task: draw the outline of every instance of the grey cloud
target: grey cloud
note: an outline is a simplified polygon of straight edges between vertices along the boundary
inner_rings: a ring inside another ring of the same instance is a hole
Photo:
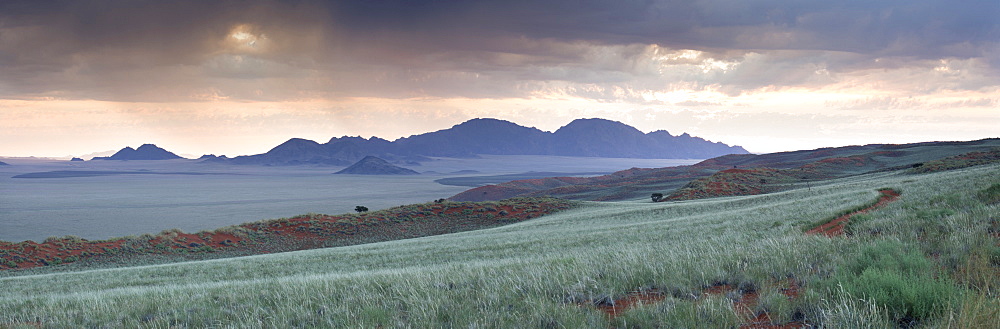
[[[672,84],[719,85],[729,95],[767,86],[822,85],[832,79],[816,71],[836,74],[860,69],[906,67],[941,58],[978,59],[977,70],[985,76],[963,82],[960,88],[972,89],[997,85],[1000,45],[1000,3],[992,0],[971,0],[960,5],[941,0],[911,1],[820,1],[656,0],[370,1],[354,0],[332,1],[150,1],[146,0],[34,1],[11,0],[0,3],[0,96],[49,95],[77,98],[167,100],[184,99],[200,90],[219,90],[234,97],[290,97],[336,95],[403,97],[417,95],[483,97],[526,96],[526,90],[555,80],[604,88],[663,89]],[[704,52],[700,59],[651,60],[650,45],[659,45],[660,49],[696,49]],[[246,24],[248,32],[259,38],[258,49],[232,49],[230,34],[238,24]],[[707,59],[739,63],[732,70],[706,72],[696,67]],[[243,91],[248,86],[266,93]]]
[[[952,110],[958,108],[996,108],[1000,103],[1000,99],[992,98],[976,98],[953,101],[941,102],[934,102],[923,99],[908,97],[897,97],[881,96],[879,97],[870,97],[858,100],[834,102],[829,102],[825,105],[829,107],[844,110],[866,111],[879,110]]]

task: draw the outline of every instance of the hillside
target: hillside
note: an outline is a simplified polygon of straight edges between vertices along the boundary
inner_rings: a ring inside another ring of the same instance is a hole
[[[995,195],[1000,189],[1000,164],[925,173],[897,171],[850,176],[770,194],[669,203],[587,203],[576,209],[496,228],[413,239],[229,259],[37,275],[32,272],[0,272],[0,326],[63,327],[531,327],[606,328],[610,327],[729,328],[825,327],[996,328],[998,275],[991,258],[998,244]],[[847,235],[832,238],[803,232],[853,209],[867,209],[847,223]],[[897,198],[872,209],[867,206],[881,197],[886,186],[900,193]]]
[[[908,167],[943,158],[973,152],[994,152],[1000,148],[1000,138],[963,142],[933,142],[906,144],[877,144],[762,154],[734,154],[709,159],[693,165],[662,168],[635,168],[597,177],[557,177],[538,179],[518,180],[474,188],[448,198],[455,201],[476,201],[497,200],[518,196],[548,196],[578,200],[611,201],[647,198],[654,192],[668,194],[695,179],[707,177],[727,169],[752,169],[783,170],[780,175],[793,177],[774,177],[763,191],[775,191],[787,188],[786,184],[795,181],[819,180]]]
[[[419,162],[431,157],[474,157],[481,154],[490,155],[544,155],[663,159],[673,158],[700,159],[730,154],[744,154],[749,153],[741,147],[712,142],[685,134],[674,136],[662,130],[646,134],[623,123],[601,119],[578,119],[551,133],[534,128],[524,127],[508,121],[493,119],[473,119],[446,129],[412,136],[391,141],[375,137],[368,139],[357,137],[336,137],[325,143],[296,138],[291,139],[262,154],[236,157],[231,159],[208,159],[212,161],[239,164],[276,165],[348,165],[370,155],[379,157],[392,162]]]
[[[181,159],[183,158],[158,146],[151,144],[144,144],[136,149],[127,146],[109,157],[95,157],[91,160],[162,160]]]
[[[481,229],[513,223],[571,208],[575,205],[564,200],[548,199],[515,199],[510,201],[478,203],[460,203],[444,202],[401,206],[379,211],[335,216],[316,214],[254,222],[197,233],[185,233],[179,230],[168,230],[156,235],[147,234],[94,241],[71,236],[60,238],[50,238],[43,242],[25,241],[19,243],[0,241],[0,270],[17,270],[68,264],[75,267],[92,268],[114,267],[124,262],[137,263],[152,263],[238,256],[378,242]]]
[[[354,164],[346,168],[335,173],[336,174],[374,175],[418,175],[421,173],[409,169],[393,165],[382,159],[372,156],[366,156],[366,157]]]

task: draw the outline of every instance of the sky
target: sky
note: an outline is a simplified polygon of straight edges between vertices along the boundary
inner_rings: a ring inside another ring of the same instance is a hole
[[[604,118],[629,124],[645,132],[665,130],[675,135],[686,133],[761,153],[847,145],[1000,138],[1000,2],[993,0],[802,1],[798,0],[505,0],[180,1],[146,0],[99,1],[3,0],[0,4],[0,156],[68,156],[152,143],[179,154],[258,155],[294,136],[324,142],[336,136],[377,136],[388,140],[447,128],[473,118],[498,118],[551,132],[577,118]]]

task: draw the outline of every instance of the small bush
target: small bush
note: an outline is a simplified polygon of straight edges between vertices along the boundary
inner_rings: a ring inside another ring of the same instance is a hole
[[[977,197],[982,201],[988,204],[1000,203],[1000,183],[998,183],[978,192]]]
[[[863,249],[860,254],[846,264],[827,284],[832,287],[839,283],[843,288],[843,293],[853,296],[872,300],[877,304],[886,308],[897,321],[904,322],[908,320],[923,321],[940,314],[948,308],[950,303],[956,299],[960,292],[957,286],[948,278],[935,278],[933,263],[918,252],[907,250],[899,241],[882,241]]]
[[[872,299],[894,313],[896,317],[901,319],[910,318],[917,320],[926,320],[942,312],[953,298],[958,295],[955,286],[946,280],[936,279],[929,275],[910,275],[888,269],[870,268],[864,271],[844,288],[856,295],[861,295]]]

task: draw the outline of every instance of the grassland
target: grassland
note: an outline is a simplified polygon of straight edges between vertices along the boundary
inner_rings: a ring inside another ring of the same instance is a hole
[[[963,328],[1000,328],[998,293],[1000,206],[995,202],[1000,166],[989,165],[924,174],[889,172],[843,178],[772,194],[660,203],[592,203],[552,215],[497,228],[396,241],[217,260],[75,272],[25,275],[14,272],[0,273],[0,327],[75,328],[79,327],[212,328],[248,327],[313,328],[339,327],[464,328],[732,328],[751,323],[767,313],[767,323],[752,323],[757,328],[791,324],[836,328],[946,327]],[[877,199],[881,187],[901,192],[899,200],[851,220],[847,236],[833,238],[803,234],[804,227]],[[637,291],[654,292],[660,297],[610,316],[597,307],[633,295]],[[752,304],[746,298],[751,291],[755,296]]]

